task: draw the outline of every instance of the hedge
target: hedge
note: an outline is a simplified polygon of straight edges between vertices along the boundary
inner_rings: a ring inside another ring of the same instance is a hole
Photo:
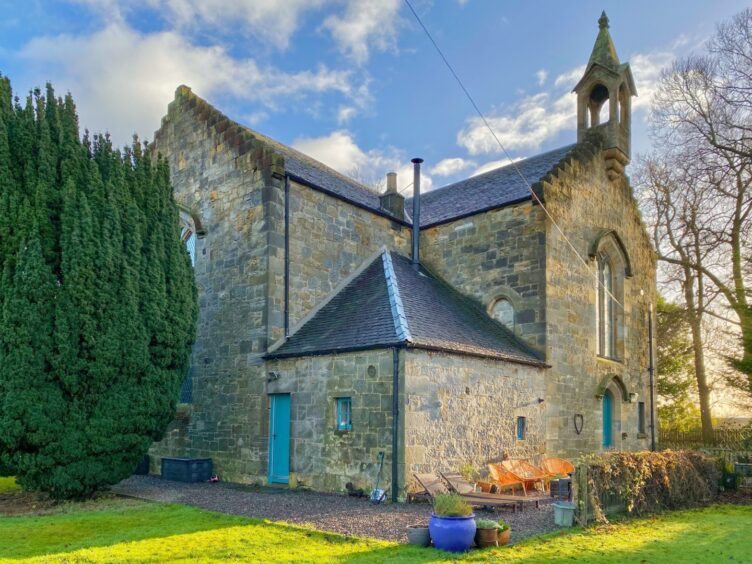
[[[586,521],[590,515],[598,521],[605,522],[608,509],[602,506],[604,500],[617,500],[628,515],[640,515],[662,511],[692,507],[712,500],[717,494],[720,474],[715,459],[694,451],[664,451],[660,452],[625,452],[588,455],[580,459],[577,468],[578,509],[581,521]],[[583,497],[589,501],[586,508]]]

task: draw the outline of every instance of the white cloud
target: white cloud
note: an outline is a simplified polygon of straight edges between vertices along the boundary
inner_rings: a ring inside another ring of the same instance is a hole
[[[549,92],[541,92],[522,99],[513,105],[502,115],[488,115],[487,121],[507,150],[526,149],[534,149],[566,128],[574,127],[576,114],[575,99],[568,94],[553,99]],[[466,127],[457,134],[457,143],[466,148],[471,155],[499,153],[500,149],[499,145],[494,137],[479,117],[474,117],[466,120]]]
[[[512,159],[504,158],[499,160],[495,160],[487,162],[481,165],[472,172],[471,177],[476,176],[507,165],[513,162],[517,162],[523,159],[525,157],[517,157]]]
[[[117,144],[126,143],[134,131],[147,138],[151,136],[179,84],[188,84],[199,96],[208,97],[218,96],[258,104],[258,111],[273,110],[283,105],[324,93],[335,92],[348,99],[363,97],[362,87],[353,86],[349,72],[331,70],[323,66],[302,72],[288,73],[273,67],[262,67],[253,59],[234,59],[224,48],[217,46],[196,46],[178,32],[139,33],[120,21],[90,35],[45,37],[33,38],[19,53],[26,70],[25,82],[38,85],[50,79],[60,91],[70,90],[79,104],[82,125],[95,131],[107,129]]]
[[[539,86],[543,86],[545,83],[548,76],[548,71],[545,69],[541,69],[536,72],[536,78]]]
[[[430,169],[431,174],[438,176],[450,176],[461,172],[477,165],[474,161],[458,157],[446,158],[440,161]]]
[[[236,36],[240,34],[254,35],[263,40],[265,44],[283,49],[287,47],[305,12],[320,8],[333,0],[231,0],[149,0],[139,3],[130,3],[119,0],[72,0],[78,3],[90,6],[94,11],[100,14],[107,23],[121,22],[129,14],[147,7],[158,11],[170,24],[173,28],[183,31],[206,31],[207,26],[215,34]]]
[[[293,147],[338,171],[376,190],[383,190],[386,172],[396,171],[398,189],[402,190],[413,182],[413,166],[401,151],[393,147],[365,150],[358,145],[351,132],[343,129],[334,131],[328,135],[319,137],[300,137],[294,140]],[[429,191],[433,186],[431,175],[423,173],[421,177],[422,191]],[[405,189],[402,195],[409,196],[411,192]]]
[[[349,0],[344,15],[330,15],[325,20],[321,28],[329,31],[342,52],[359,64],[367,63],[371,50],[384,51],[395,48],[397,35],[398,21],[397,17],[399,8],[402,3],[398,0]]]
[[[527,94],[513,104],[489,113],[486,119],[507,150],[536,149],[563,131],[576,129],[576,96],[570,92],[585,72],[585,65],[571,69],[557,76],[551,87],[532,94]],[[639,96],[632,101],[632,111],[638,113],[648,109],[655,93],[661,69],[668,65],[676,55],[676,50],[687,41],[677,41],[668,49],[632,55],[629,59]],[[500,147],[481,119],[476,116],[466,119],[465,127],[457,134],[457,142],[472,155],[499,154]]]
[[[340,125],[344,124],[351,120],[357,113],[356,107],[348,106],[339,106],[337,114],[337,123]]]
[[[554,82],[554,85],[557,89],[562,87],[567,88],[571,91],[583,75],[587,65],[581,65],[565,72],[557,76]]]

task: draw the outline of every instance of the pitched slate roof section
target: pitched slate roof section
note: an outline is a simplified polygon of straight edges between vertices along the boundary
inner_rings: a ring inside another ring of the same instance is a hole
[[[503,326],[488,316],[481,307],[423,269],[416,271],[412,266],[409,259],[397,253],[384,251],[281,346],[268,354],[267,359],[401,346],[466,354],[540,366],[546,366],[534,351],[518,340]]]
[[[387,283],[384,273],[383,259],[379,255],[369,266],[348,284],[311,318],[289,337],[288,341],[268,356],[299,356],[314,353],[334,352],[358,349],[378,348],[395,345],[401,342],[397,336]]]
[[[421,196],[421,226],[425,228],[475,214],[484,211],[531,199],[532,195],[527,184],[520,176],[517,168],[533,187],[556,168],[577,145],[572,144],[501,167],[490,171],[426,193]],[[411,209],[412,198],[404,204],[406,209]]]
[[[319,188],[369,209],[381,211],[379,194],[360,183],[340,173],[318,161],[292,148],[262,134],[247,128],[253,136],[270,146],[284,157],[286,171],[299,181]]]
[[[329,194],[381,215],[393,217],[382,209],[378,193],[316,160],[280,142],[232,121],[186,86],[179,86],[176,93],[174,104],[183,111],[190,111],[194,116],[216,130],[229,146],[236,147],[239,156],[252,149],[255,143],[261,143],[283,158],[285,171],[293,180]],[[521,179],[513,167],[509,165],[426,193],[422,195],[421,227],[426,227],[525,200],[531,197],[527,184]],[[548,175],[553,173],[557,165],[574,146],[570,145],[517,162],[525,177],[533,186]],[[395,219],[407,225],[411,223],[407,212],[404,217]],[[155,132],[156,147],[162,130]],[[405,207],[408,212],[412,205],[408,200]]]

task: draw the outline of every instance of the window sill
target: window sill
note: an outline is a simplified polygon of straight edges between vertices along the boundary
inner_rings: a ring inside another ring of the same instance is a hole
[[[335,429],[334,432],[336,436],[345,436],[352,432],[352,430],[340,429]]]
[[[599,360],[617,364],[623,364],[623,360],[619,358],[605,356],[601,355],[597,355],[597,359]]]
[[[646,433],[637,433],[637,435],[636,435],[638,439],[646,439],[648,437]]]

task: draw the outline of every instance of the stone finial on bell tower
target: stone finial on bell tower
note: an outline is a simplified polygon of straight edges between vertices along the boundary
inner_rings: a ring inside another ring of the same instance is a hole
[[[607,163],[609,178],[614,179],[619,177],[630,160],[631,130],[631,97],[637,94],[629,63],[620,63],[609,30],[609,20],[604,11],[598,21],[599,31],[584,74],[573,90],[577,95],[577,139],[581,142],[589,131],[596,130],[602,135],[604,142],[604,153]]]

